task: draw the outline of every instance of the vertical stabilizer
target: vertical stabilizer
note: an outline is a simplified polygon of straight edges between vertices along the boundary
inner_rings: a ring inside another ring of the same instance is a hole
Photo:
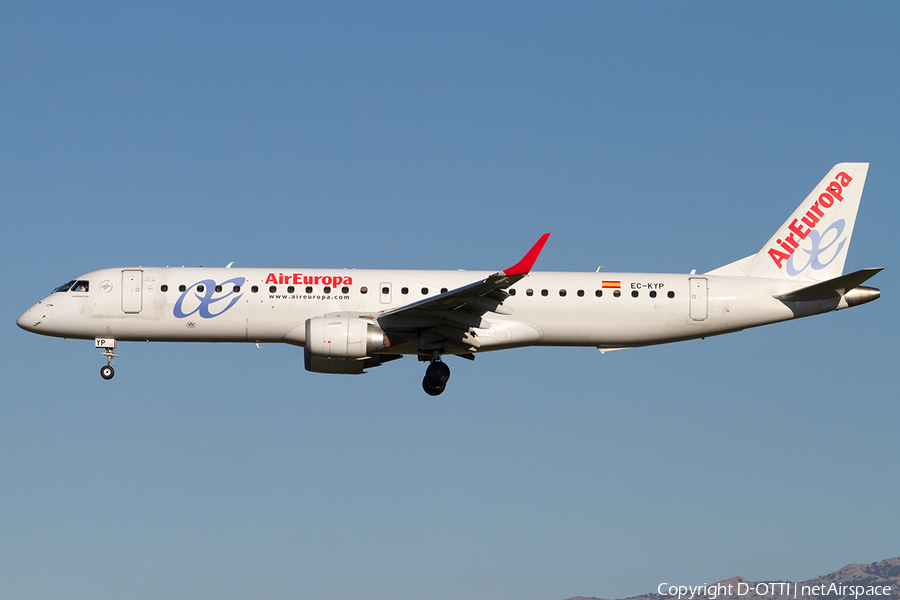
[[[841,163],[832,168],[828,174],[814,189],[757,254],[714,270],[710,274],[779,278],[815,282],[831,279],[842,274],[868,169],[869,163]]]

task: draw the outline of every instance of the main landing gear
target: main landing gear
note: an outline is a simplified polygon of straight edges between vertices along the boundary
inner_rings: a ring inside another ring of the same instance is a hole
[[[450,376],[450,368],[438,358],[434,358],[427,368],[423,381],[423,388],[426,393],[432,396],[436,396],[442,393]]]
[[[114,366],[114,358],[119,356],[113,352],[116,347],[116,340],[108,338],[95,338],[95,348],[102,349],[102,353],[107,359],[108,364],[102,367],[100,371],[101,377],[106,380],[112,379],[115,373]]]

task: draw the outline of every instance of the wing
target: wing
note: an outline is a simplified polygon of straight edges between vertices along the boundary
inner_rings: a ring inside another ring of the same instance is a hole
[[[488,312],[509,315],[513,311],[502,304],[509,295],[505,290],[529,274],[550,234],[546,232],[516,265],[465,286],[400,307],[382,312],[376,317],[380,326],[386,333],[401,336],[412,334],[420,335],[423,353],[442,349],[459,354],[458,349],[446,349],[447,344],[458,347],[467,353],[478,349],[480,345],[475,329],[487,328],[491,325],[481,317]]]

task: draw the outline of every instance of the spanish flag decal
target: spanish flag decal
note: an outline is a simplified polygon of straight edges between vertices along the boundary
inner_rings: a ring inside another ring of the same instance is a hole
[[[621,282],[619,281],[602,281],[602,288],[607,289],[607,288],[620,289],[621,287]]]

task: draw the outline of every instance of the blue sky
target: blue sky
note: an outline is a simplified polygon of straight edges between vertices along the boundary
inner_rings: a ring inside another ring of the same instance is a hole
[[[492,598],[560,600],[577,595],[619,598],[655,590],[660,583],[697,584],[737,575],[759,580],[802,580],[843,566],[898,556],[898,436],[896,185],[900,174],[900,60],[895,43],[900,11],[897,3],[605,3],[305,4],[255,3],[6,3],[0,10],[0,245],[5,273],[0,439],[0,587],[9,598]],[[871,162],[846,268],[888,267],[873,280],[884,298],[865,307],[708,340],[601,355],[593,349],[525,349],[455,361],[448,391],[434,399],[421,391],[422,366],[408,358],[353,378],[306,373],[299,349],[274,345],[122,344],[114,381],[99,378],[103,359],[90,343],[32,336],[14,326],[19,314],[57,285],[94,268],[141,265],[497,269],[514,264],[543,232],[552,231],[537,270],[703,272],[755,252],[835,163]]]

